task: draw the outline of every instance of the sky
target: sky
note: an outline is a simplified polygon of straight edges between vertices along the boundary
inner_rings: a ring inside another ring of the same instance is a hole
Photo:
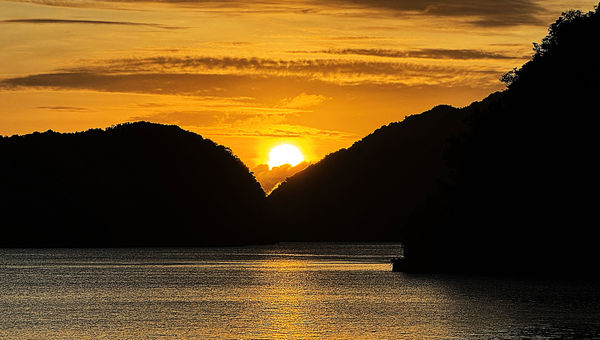
[[[26,134],[36,131],[74,132],[140,120],[177,125],[227,146],[250,168],[264,172],[270,148],[285,143],[298,146],[308,162],[315,162],[327,154],[350,145],[379,127],[442,104],[462,107],[505,87],[499,80],[502,74],[523,64],[532,55],[532,42],[538,42],[547,34],[547,26],[567,9],[591,10],[598,1],[476,0],[260,0],[255,1],[151,0],[0,0],[0,135]]]

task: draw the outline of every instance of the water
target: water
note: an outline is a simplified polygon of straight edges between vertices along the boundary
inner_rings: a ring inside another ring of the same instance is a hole
[[[285,244],[276,246],[229,248],[171,249],[0,249],[0,339],[121,339],[144,338],[192,339],[231,338],[239,339],[322,338],[396,339],[401,338],[495,338],[528,337],[551,338],[600,338],[600,289],[592,284],[432,275],[408,275],[390,272],[389,258],[399,254],[399,246],[392,244],[353,245],[349,244]]]

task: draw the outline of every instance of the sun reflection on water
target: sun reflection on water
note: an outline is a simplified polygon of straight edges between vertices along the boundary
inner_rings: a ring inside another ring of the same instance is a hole
[[[258,278],[259,290],[255,293],[262,298],[257,309],[259,313],[255,318],[262,324],[256,328],[259,332],[255,334],[258,338],[281,337],[288,337],[298,338],[305,337],[309,334],[314,334],[314,329],[310,328],[314,325],[310,317],[309,300],[307,292],[310,283],[306,276],[298,273],[307,271],[308,261],[302,260],[279,259],[261,262],[261,267],[265,270],[259,272]]]

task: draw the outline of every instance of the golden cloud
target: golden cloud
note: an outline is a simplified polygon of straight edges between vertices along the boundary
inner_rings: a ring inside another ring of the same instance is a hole
[[[324,95],[310,94],[302,93],[292,98],[286,98],[282,100],[281,105],[282,107],[291,108],[306,108],[316,106],[322,103],[332,99],[332,98]]]

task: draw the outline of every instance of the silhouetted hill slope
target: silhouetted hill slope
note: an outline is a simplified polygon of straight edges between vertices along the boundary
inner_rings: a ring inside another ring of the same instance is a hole
[[[421,114],[407,117],[404,121],[381,127],[349,148],[340,150],[327,156],[320,162],[289,178],[273,191],[268,198],[270,209],[279,219],[278,224],[285,226],[281,238],[295,240],[360,241],[401,240],[403,225],[418,210],[422,210],[432,194],[436,194],[442,181],[448,176],[444,154],[447,150],[449,136],[457,136],[466,131],[467,127],[465,120],[473,111],[485,106],[497,96],[491,96],[486,102],[473,104],[467,111],[443,105]]]
[[[334,153],[283,183],[268,197],[268,205],[275,215],[282,239],[341,240],[402,240],[405,244],[406,266],[412,270],[547,272],[555,270],[561,273],[585,268],[589,274],[598,260],[596,232],[598,228],[594,196],[597,189],[597,116],[600,112],[597,96],[600,91],[600,41],[600,14],[597,10],[589,13],[567,12],[550,28],[549,34],[537,48],[534,57],[520,69],[509,73],[504,77],[509,89],[461,109],[442,106],[381,128],[349,148]]]
[[[264,193],[245,165],[226,148],[200,136],[177,127],[140,122],[120,125],[103,130],[97,129],[78,133],[62,134],[51,131],[27,135],[0,138],[0,176],[2,184],[0,191],[1,246],[95,246],[236,244],[263,241],[256,228],[264,199]]]

